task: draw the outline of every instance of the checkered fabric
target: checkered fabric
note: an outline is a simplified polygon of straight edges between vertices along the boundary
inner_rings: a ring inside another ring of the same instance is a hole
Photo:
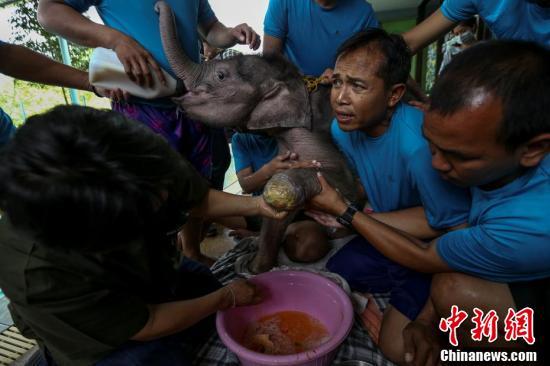
[[[378,366],[390,366],[394,365],[384,357],[380,351],[372,342],[367,332],[363,327],[360,320],[356,317],[351,332],[340,348],[333,362],[334,365],[347,360],[361,360],[366,361]],[[193,363],[194,365],[207,366],[215,366],[224,365],[239,366],[238,358],[229,350],[225,346],[221,341],[217,334],[213,334],[197,353]],[[252,253],[256,251],[256,246],[249,240],[242,240],[236,247],[228,252],[217,261],[212,268],[213,273],[221,282],[225,284],[238,277],[235,271],[235,261],[240,257]],[[377,303],[382,310],[387,306],[389,299],[387,295],[381,295],[373,294]]]

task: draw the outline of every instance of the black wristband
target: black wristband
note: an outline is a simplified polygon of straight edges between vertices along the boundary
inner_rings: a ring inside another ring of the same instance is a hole
[[[354,206],[350,205],[349,205],[344,213],[336,218],[337,221],[344,226],[350,229],[354,229],[352,223],[353,217],[358,211]]]

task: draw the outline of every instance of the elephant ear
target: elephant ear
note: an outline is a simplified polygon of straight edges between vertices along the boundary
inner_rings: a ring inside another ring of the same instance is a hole
[[[260,88],[265,91],[256,107],[252,112],[246,126],[250,130],[258,130],[280,128],[304,128],[311,129],[311,109],[309,97],[306,87],[302,84],[295,87],[289,87],[289,85],[281,81],[276,81],[267,83]]]

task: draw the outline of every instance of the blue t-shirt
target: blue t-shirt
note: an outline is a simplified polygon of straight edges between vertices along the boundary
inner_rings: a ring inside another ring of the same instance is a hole
[[[332,122],[331,131],[334,140],[357,173],[366,192],[370,204],[376,212],[388,212],[423,205],[430,226],[436,229],[443,229],[461,224],[467,221],[471,198],[468,191],[457,187],[443,180],[431,165],[431,155],[428,144],[422,134],[423,114],[420,110],[403,103],[399,103],[393,115],[388,130],[380,137],[371,137],[361,131],[344,132],[340,129],[336,120]]]
[[[4,112],[2,108],[0,108],[0,147],[4,146],[11,138],[15,132],[16,129],[9,115]]]
[[[65,0],[65,2],[79,12],[83,13],[92,6],[96,7],[98,13],[105,25],[120,31],[138,41],[165,70],[175,76],[165,55],[161,42],[158,15],[154,10],[154,6],[157,0],[142,0],[138,1],[118,0]],[[188,56],[195,62],[200,62],[199,38],[197,30],[198,24],[207,24],[217,19],[207,0],[166,0],[173,10],[176,20],[176,25],[180,43]]]
[[[540,44],[550,47],[550,8],[544,8],[531,1],[523,0],[445,0],[440,8],[444,16],[454,22],[466,20],[477,14],[479,15],[498,39],[512,39],[534,41]]]
[[[357,32],[370,27],[379,27],[379,23],[375,16],[371,5],[366,0],[339,0],[334,8],[326,10],[319,6],[315,0],[270,0],[267,12],[264,21],[264,34],[281,39],[284,45],[283,49],[285,56],[299,68],[304,75],[320,76],[326,68],[334,68],[336,52],[341,43]]]
[[[13,135],[15,133],[16,129],[9,115],[0,107],[0,147],[6,144]],[[0,46],[7,44],[1,40],[0,40]]]
[[[437,241],[437,250],[441,258],[453,269],[497,282],[513,282],[534,280],[550,276],[550,155],[547,155],[539,166],[530,170],[504,187],[490,191],[484,191],[478,188],[472,188],[472,206],[469,218],[469,227],[445,234]]]
[[[238,174],[241,170],[250,167],[254,173],[264,165],[270,162],[278,153],[278,146],[277,142],[274,138],[267,136],[258,134],[246,133],[235,133],[232,138],[231,146],[235,165],[235,170]],[[252,194],[256,195],[261,194],[262,190],[255,192]]]

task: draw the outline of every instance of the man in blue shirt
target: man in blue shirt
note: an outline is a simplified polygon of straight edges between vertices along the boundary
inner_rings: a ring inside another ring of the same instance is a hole
[[[437,338],[435,325],[448,315],[453,304],[473,317],[476,306],[485,313],[494,309],[500,320],[498,339],[493,343],[472,341],[471,325],[458,328],[457,333],[460,346],[522,347],[526,344],[520,340],[517,344],[505,341],[502,331],[509,309],[518,311],[527,307],[534,309],[534,336],[539,349],[539,361],[544,357],[542,353],[549,324],[542,314],[550,305],[550,218],[548,206],[550,199],[550,120],[544,107],[550,104],[550,51],[537,44],[517,41],[494,41],[476,45],[460,53],[447,67],[433,89],[432,100],[423,129],[432,151],[432,165],[446,180],[471,189],[473,200],[467,227],[444,235],[428,243],[404,235],[358,212],[346,216],[355,229],[382,253],[406,267],[436,274],[432,283],[430,298],[415,322],[400,324],[404,331],[391,334],[395,346],[389,355],[395,362],[417,364],[435,364],[438,360],[438,347],[432,344]],[[313,199],[313,207],[337,216],[347,211],[346,204],[321,176],[322,193]]]
[[[39,20],[47,30],[59,34],[76,43],[91,47],[102,47],[114,50],[131,78],[141,85],[153,85],[152,73],[156,73],[162,81],[161,67],[174,75],[163,52],[157,15],[154,10],[155,0],[149,0],[130,3],[124,0],[40,0],[38,12]],[[215,169],[221,176],[212,176],[213,162],[223,162],[229,159],[213,157],[212,144],[226,143],[221,134],[214,133],[205,125],[187,118],[169,98],[151,101],[133,100],[129,103],[113,103],[113,109],[122,113],[128,117],[143,123],[167,139],[171,146],[187,158],[202,176],[214,182],[223,182],[223,176],[226,169]],[[166,0],[174,12],[181,46],[194,62],[199,62],[199,33],[204,40],[216,47],[227,48],[237,43],[250,45],[254,50],[260,46],[260,38],[247,24],[241,24],[233,28],[228,28],[218,21],[207,0],[192,0],[188,1]],[[184,255],[212,265],[211,261],[200,253],[200,242],[202,238],[202,224],[194,220],[185,226],[182,244]],[[93,6],[95,6],[105,25],[96,24],[81,14]],[[229,154],[228,149],[224,149],[224,155]]]
[[[423,112],[401,102],[410,68],[411,58],[409,50],[400,36],[388,34],[380,29],[371,29],[359,33],[345,42],[338,51],[338,57],[332,79],[331,103],[337,117],[332,126],[333,138],[357,172],[369,202],[375,212],[372,217],[418,238],[430,238],[466,222],[470,203],[469,193],[446,182],[431,168],[429,147],[422,135]],[[414,320],[424,305],[429,294],[430,277],[422,273],[422,268],[412,271],[390,260],[376,250],[363,236],[358,236],[346,245],[328,261],[326,268],[343,276],[354,290],[364,292],[391,292],[390,309],[386,312],[381,332],[380,344],[383,350],[391,345],[392,340],[383,336],[386,332],[384,328],[405,320]]]
[[[509,0],[493,1],[471,0],[445,0],[439,9],[421,23],[403,35],[413,54],[449,31],[460,22],[467,20],[473,16],[478,14],[492,32],[497,39],[512,39],[533,41],[550,48],[550,0]]]
[[[264,54],[276,53],[283,54],[300,69],[303,74],[318,77],[328,68],[333,68],[336,57],[336,51],[342,42],[357,32],[370,27],[380,27],[371,6],[366,0],[304,0],[300,1],[288,0],[270,0],[268,8],[264,21],[264,43],[263,50]]]

